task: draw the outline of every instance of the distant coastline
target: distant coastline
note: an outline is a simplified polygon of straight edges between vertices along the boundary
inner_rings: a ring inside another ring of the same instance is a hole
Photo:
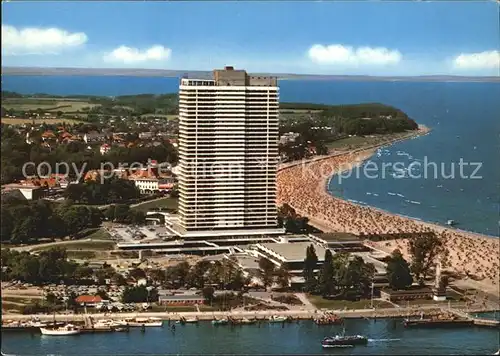
[[[2,75],[21,76],[124,76],[147,77],[175,77],[188,76],[200,78],[210,78],[212,74],[210,71],[194,71],[178,70],[119,68],[89,68],[25,67],[2,67]],[[272,73],[251,73],[255,75],[272,75],[277,77],[281,80],[328,80],[351,81],[395,81],[418,82],[500,82],[500,76],[457,76],[441,75],[419,76],[380,76],[358,75],[330,75],[308,74]]]

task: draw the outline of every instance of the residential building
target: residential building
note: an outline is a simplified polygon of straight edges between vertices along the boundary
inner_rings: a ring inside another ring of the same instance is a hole
[[[111,146],[110,145],[105,143],[106,144],[101,145],[100,147],[100,151],[101,155],[103,155],[109,152],[111,148]]]
[[[279,90],[276,77],[250,76],[243,70],[234,70],[231,66],[221,70],[214,70],[213,80],[185,78],[181,79],[179,94],[179,164],[178,168],[179,190],[179,225],[175,227],[179,234],[185,238],[209,237],[221,235],[251,235],[282,234],[284,229],[277,229],[276,194],[276,171],[278,159],[278,134]]]
[[[86,133],[83,138],[85,143],[100,142],[101,142],[105,141],[107,136],[105,133],[93,132],[88,132],[90,133]]]
[[[96,304],[100,303],[104,300],[98,295],[93,296],[91,295],[79,295],[75,300],[76,303],[82,306],[96,306]]]
[[[175,294],[173,295],[159,295],[159,304],[164,305],[188,306],[189,305],[202,305],[205,301],[203,296],[199,295],[189,294]]]

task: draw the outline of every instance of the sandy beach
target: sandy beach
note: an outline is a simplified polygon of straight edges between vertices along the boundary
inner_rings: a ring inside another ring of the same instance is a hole
[[[411,232],[435,232],[443,241],[448,253],[445,267],[466,278],[472,277],[475,283],[481,285],[481,289],[498,295],[498,283],[500,276],[499,258],[500,259],[499,239],[492,237],[445,227],[389,213],[380,209],[357,204],[332,196],[327,190],[329,180],[333,175],[355,168],[373,155],[378,147],[388,145],[388,144],[357,150],[301,162],[280,169],[277,178],[277,205],[286,203],[293,207],[300,215],[308,217],[313,225],[326,232],[348,232],[356,234],[377,234]],[[379,242],[369,242],[373,247],[390,253],[397,248],[408,258],[408,241],[403,239]],[[416,135],[428,134],[428,128],[422,127]]]

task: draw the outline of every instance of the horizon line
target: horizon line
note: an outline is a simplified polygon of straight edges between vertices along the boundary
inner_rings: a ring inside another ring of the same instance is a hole
[[[101,76],[125,75],[134,76],[145,76],[155,74],[154,76],[172,77],[178,77],[184,75],[195,74],[207,75],[212,73],[212,70],[189,70],[167,69],[139,68],[108,68],[102,67],[98,68],[86,67],[45,67],[23,66],[1,66],[2,75],[46,75],[55,74],[78,75],[84,75],[92,72]],[[395,79],[436,79],[441,78],[477,80],[500,81],[500,76],[488,75],[483,76],[475,75],[432,74],[418,75],[381,75],[359,74],[333,74],[289,73],[258,72],[250,72],[254,74],[277,76],[280,79],[298,79],[306,77],[313,77],[317,79],[354,78]]]

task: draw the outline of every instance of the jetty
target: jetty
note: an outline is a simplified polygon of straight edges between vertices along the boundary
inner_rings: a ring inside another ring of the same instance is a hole
[[[497,328],[500,327],[500,321],[498,320],[483,318],[473,316],[468,313],[458,309],[451,308],[447,308],[443,310],[459,317],[464,320],[470,321],[472,325],[478,326],[489,327]]]

